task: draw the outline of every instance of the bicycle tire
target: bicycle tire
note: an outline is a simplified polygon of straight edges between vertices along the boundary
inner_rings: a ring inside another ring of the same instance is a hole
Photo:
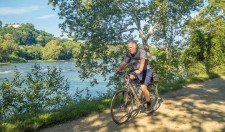
[[[160,98],[158,93],[158,89],[155,89],[154,91],[154,95],[155,96],[151,97],[152,109],[151,107],[152,111],[151,113],[155,112],[160,106],[161,104],[159,101]]]
[[[128,121],[131,116],[131,115],[133,108],[133,97],[131,93],[125,90],[121,90],[117,92],[116,92],[113,97],[112,99],[110,108],[113,121],[117,124],[120,125]]]

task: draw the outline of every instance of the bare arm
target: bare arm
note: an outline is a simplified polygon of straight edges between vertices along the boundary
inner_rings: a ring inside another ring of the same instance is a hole
[[[116,72],[120,71],[120,70],[126,66],[127,64],[124,60],[120,65],[115,71]]]
[[[140,62],[140,64],[139,69],[138,69],[134,71],[136,74],[140,74],[143,70],[145,65],[145,59],[141,59]]]

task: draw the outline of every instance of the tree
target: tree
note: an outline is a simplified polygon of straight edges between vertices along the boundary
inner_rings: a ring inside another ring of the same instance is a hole
[[[198,16],[189,21],[188,26],[187,25],[189,34],[190,32],[189,43],[189,48],[185,51],[185,55],[184,59],[185,61],[186,67],[188,67],[194,63],[199,62],[203,62],[206,68],[206,72],[209,73],[211,68],[212,68],[218,65],[224,64],[225,60],[225,35],[224,31],[225,27],[225,22],[224,11],[225,5],[219,2],[219,3],[214,0],[210,0],[208,5],[206,6],[200,11]]]
[[[185,1],[175,0],[151,0],[147,1],[137,0],[116,0],[112,1],[104,0],[98,0],[94,1],[90,0],[83,1],[83,0],[66,1],[62,0],[49,0],[49,3],[55,7],[59,7],[60,12],[58,13],[60,18],[64,19],[64,22],[60,24],[61,29],[65,32],[69,34],[69,36],[73,36],[73,39],[80,41],[85,41],[81,53],[77,62],[77,66],[81,67],[81,77],[92,77],[93,75],[91,69],[102,69],[98,71],[101,72],[104,77],[117,66],[118,59],[125,50],[121,49],[112,53],[115,58],[113,58],[107,54],[107,50],[108,50],[110,46],[114,46],[120,44],[124,44],[128,40],[133,39],[136,37],[140,37],[145,48],[148,52],[148,42],[150,41],[154,42],[160,40],[164,40],[161,38],[165,38],[165,32],[164,35],[161,34],[162,30],[166,30],[168,24],[178,25],[173,29],[179,29],[181,24],[185,21],[184,17],[188,19],[191,11],[196,9],[202,4],[202,0],[189,0]],[[93,58],[93,52],[97,52],[96,57],[102,59],[102,63],[101,63]],[[112,64],[112,67],[109,67],[108,63]],[[138,36],[134,36],[137,31]],[[90,72],[87,74],[88,70]]]
[[[0,29],[2,26],[2,21],[0,19]]]
[[[3,36],[5,34],[12,34],[13,36],[13,40],[19,45],[28,45],[41,44],[43,46],[50,41],[50,40],[55,39],[53,35],[44,31],[35,29],[33,24],[28,23],[26,24],[22,24],[21,27],[16,28],[12,27],[5,26],[1,28],[0,29],[0,35]]]
[[[40,60],[42,59],[41,54],[42,56],[42,51],[43,47],[41,45],[37,44],[35,45],[28,46],[30,45],[24,46],[20,46],[20,50],[18,56],[19,56],[26,59],[27,60]]]
[[[14,42],[12,38],[14,37],[10,34],[6,34],[3,36],[3,40],[2,44],[0,41],[0,54],[1,52],[0,57],[0,61],[5,62],[9,62],[10,60],[10,58],[13,52],[17,51],[18,47],[18,45]]]
[[[69,82],[65,79],[61,73],[61,69],[58,69],[54,67],[47,67],[47,71],[43,73],[43,70],[39,64],[35,64],[32,68],[30,72],[26,73],[27,74],[23,76],[16,68],[14,71],[15,73],[12,80],[5,79],[0,85],[0,107],[1,105],[0,113],[0,117],[1,121],[9,119],[16,121],[23,120],[23,118],[17,118],[20,117],[31,118],[45,111],[53,110],[61,108],[67,105],[70,98],[68,94],[69,86]]]
[[[36,29],[35,29],[33,24],[26,23],[28,24],[23,24],[22,26],[18,28],[14,28],[13,36],[14,36],[17,43],[21,45],[30,45],[35,44],[37,43],[35,39],[37,36],[37,34]]]
[[[38,35],[35,40],[36,40],[37,43],[43,45],[41,46],[45,46],[50,40],[55,39],[53,35],[41,30],[37,30],[37,33]]]
[[[53,40],[52,40],[46,44],[47,45],[43,48],[42,53],[42,59],[46,60],[48,59],[52,59],[57,60],[61,57],[60,56],[62,50],[62,46],[60,46],[60,41],[57,39]]]
[[[77,57],[76,56],[76,52],[80,51],[79,50],[80,44],[76,42],[67,40],[68,41],[63,42],[61,45],[63,48],[60,58],[60,59],[67,60],[69,59]]]

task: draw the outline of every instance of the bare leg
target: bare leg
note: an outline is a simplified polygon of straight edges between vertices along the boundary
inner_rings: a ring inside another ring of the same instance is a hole
[[[143,94],[144,94],[146,101],[149,102],[150,100],[150,92],[148,90],[146,85],[140,85],[140,89],[141,89]]]

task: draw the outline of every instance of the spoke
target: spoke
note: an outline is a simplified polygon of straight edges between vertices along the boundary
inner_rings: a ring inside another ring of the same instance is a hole
[[[129,113],[126,114],[118,119],[120,122],[121,120],[122,119],[125,117],[128,117],[129,115]]]
[[[120,124],[124,123],[129,120],[130,115],[129,111],[130,113],[132,109],[132,97],[130,97],[130,94],[125,91],[121,91],[114,95],[113,100],[111,105],[111,109],[113,120],[116,122],[114,123]]]

